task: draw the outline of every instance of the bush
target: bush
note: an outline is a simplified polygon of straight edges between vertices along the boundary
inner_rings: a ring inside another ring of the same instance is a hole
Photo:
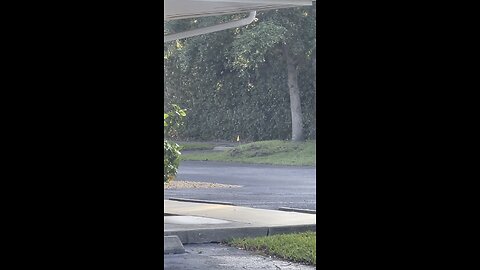
[[[176,176],[180,160],[180,147],[178,144],[170,142],[166,140],[164,140],[164,182],[167,182],[171,180]]]
[[[176,176],[179,165],[180,159],[180,146],[175,143],[164,139],[164,183],[173,180]],[[172,111],[168,113],[164,113],[164,136],[169,137],[173,137],[177,134],[177,130],[182,124],[182,118],[186,116],[186,112],[176,105],[174,104],[170,106],[172,106]]]

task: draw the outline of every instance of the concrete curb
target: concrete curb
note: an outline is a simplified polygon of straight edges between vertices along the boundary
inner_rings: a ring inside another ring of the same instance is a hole
[[[267,236],[276,234],[297,233],[309,231],[316,231],[316,224],[308,224],[304,225],[281,226],[261,227],[248,227],[226,228],[198,229],[184,230],[164,231],[164,235],[167,236],[176,235],[184,245],[185,244],[218,243],[232,238],[255,237]]]
[[[191,244],[214,243],[219,243],[226,240],[233,238],[249,237],[266,236],[268,233],[268,227],[240,227],[238,228],[223,228],[201,229],[197,229],[178,231],[164,231],[164,235],[177,235],[183,244]]]
[[[311,231],[316,232],[316,224],[308,224],[306,225],[302,225],[282,226],[274,226],[270,227],[268,232],[268,236],[273,235],[282,234],[299,233]]]
[[[194,199],[176,198],[169,198],[169,200],[176,201],[185,202],[198,203],[213,204],[226,205],[230,205],[234,206],[234,204],[229,202],[214,201],[198,200]]]
[[[171,236],[164,236],[164,254],[180,254],[185,253],[185,249],[184,249],[183,245],[178,236],[174,235],[169,235]]]
[[[295,208],[285,207],[280,207],[279,209],[280,211],[295,212],[311,214],[316,214],[316,210],[304,209]]]

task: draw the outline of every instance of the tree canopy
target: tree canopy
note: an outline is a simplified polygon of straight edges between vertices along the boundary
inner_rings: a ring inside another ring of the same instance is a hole
[[[316,28],[315,7],[305,7],[261,12],[257,14],[257,20],[248,26],[166,43],[164,47],[164,76],[165,110],[168,103],[175,103],[188,111],[184,126],[179,132],[179,136],[185,139],[218,140],[231,140],[239,136],[245,140],[294,139],[296,131],[299,139],[313,138],[315,133],[315,71],[313,67],[316,55]],[[173,33],[237,19],[242,15],[219,16],[187,20],[173,21],[165,24],[165,33]],[[302,134],[298,133],[300,127]]]

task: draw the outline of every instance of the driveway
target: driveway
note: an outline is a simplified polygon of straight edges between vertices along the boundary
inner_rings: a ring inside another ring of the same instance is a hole
[[[250,164],[240,164],[205,161],[182,161],[176,179],[189,181],[210,182],[243,186],[239,188],[216,189],[188,189],[164,190],[164,200],[171,197],[232,202],[237,205],[251,207],[267,209],[277,209],[280,207],[290,207],[316,210],[316,167],[278,166]]]

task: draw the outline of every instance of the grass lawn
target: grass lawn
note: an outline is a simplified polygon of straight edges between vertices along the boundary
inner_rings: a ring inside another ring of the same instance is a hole
[[[239,248],[260,253],[266,255],[273,256],[284,259],[289,261],[303,263],[312,265],[316,265],[316,232],[305,232],[307,233],[290,234],[276,235],[264,237],[252,238],[234,239],[227,242],[226,244]]]
[[[182,150],[211,150],[216,146],[213,144],[206,143],[192,142],[177,142],[182,148]]]
[[[264,141],[256,142],[240,145],[228,151],[208,152],[196,152],[181,155],[181,160],[200,160],[248,163],[254,163],[279,165],[316,166],[316,141],[295,142],[275,140],[273,141]]]

